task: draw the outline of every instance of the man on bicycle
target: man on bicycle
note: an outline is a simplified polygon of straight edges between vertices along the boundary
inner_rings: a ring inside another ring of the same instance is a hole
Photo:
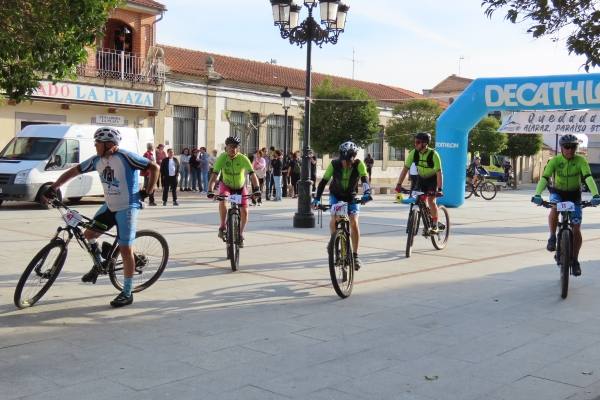
[[[581,185],[582,177],[593,195],[591,202],[593,206],[600,205],[600,197],[597,186],[591,174],[590,166],[584,157],[575,153],[580,140],[574,134],[565,134],[560,139],[561,153],[552,158],[546,166],[538,184],[532,200],[536,205],[541,205],[543,201],[541,194],[548,185],[550,177],[554,176],[553,186],[549,188],[550,194],[549,201],[554,202],[570,201],[575,203],[575,211],[572,219],[573,225],[574,249],[573,259],[575,260],[572,269],[574,276],[579,276],[581,272],[578,256],[582,243],[581,224],[582,220],[581,197]],[[556,251],[556,232],[558,221],[558,213],[554,205],[549,213],[548,222],[550,234],[547,244],[547,251]]]
[[[481,159],[479,156],[475,156],[472,162],[467,169],[467,177],[469,177],[474,190],[473,192],[475,196],[479,197],[479,195],[475,189],[481,181],[483,176],[488,175],[488,171],[481,165]]]
[[[254,172],[252,164],[247,156],[239,152],[240,138],[231,136],[226,139],[225,143],[226,147],[226,151],[217,158],[214,164],[212,174],[208,186],[207,198],[214,198],[213,192],[215,183],[220,172],[219,196],[227,196],[231,194],[240,194],[243,196],[247,195],[247,190],[245,184],[245,174],[249,174],[253,192],[252,197],[260,202],[261,196],[259,181]],[[240,242],[238,247],[243,247],[243,234],[248,218],[248,198],[242,197],[241,210]],[[219,203],[220,223],[218,237],[222,239],[225,237],[226,204],[222,199]]]
[[[317,191],[312,203],[313,207],[316,208],[320,205],[321,197],[326,186],[330,179],[332,179],[329,189],[329,204],[332,206],[341,201],[348,203],[348,211],[350,223],[352,245],[354,250],[355,270],[359,270],[362,266],[358,256],[358,252],[360,233],[358,221],[359,217],[360,205],[353,201],[358,190],[358,184],[359,178],[362,183],[362,202],[366,202],[371,200],[371,190],[368,181],[367,167],[363,161],[356,158],[358,148],[353,142],[349,141],[340,145],[339,150],[339,159],[331,161],[324,174],[318,186]],[[330,224],[330,233],[335,233],[336,219],[331,217]]]
[[[431,135],[426,132],[418,132],[415,137],[415,149],[410,152],[406,160],[405,165],[401,172],[396,188],[397,193],[402,192],[402,184],[409,170],[410,166],[414,163],[417,169],[418,173],[415,189],[425,193],[427,196],[427,203],[430,209],[433,225],[431,229],[431,233],[438,233],[438,210],[435,197],[442,196],[443,178],[440,155],[433,149],[428,146],[431,140]]]
[[[159,171],[158,165],[148,159],[133,153],[118,148],[121,138],[121,134],[117,129],[110,127],[100,127],[94,134],[95,146],[97,155],[93,156],[63,173],[49,188],[44,195],[47,200],[56,197],[56,190],[62,185],[74,177],[94,170],[98,172],[104,189],[105,202],[94,216],[94,220],[106,225],[108,230],[117,225],[117,237],[124,268],[124,286],[122,291],[110,304],[114,307],[119,307],[131,304],[133,300],[132,290],[135,261],[132,247],[135,239],[137,218],[143,200],[148,194],[154,191]],[[89,241],[95,254],[99,252],[96,240],[102,233],[89,229],[84,232],[85,238]],[[138,170],[150,172],[148,188],[139,192]],[[91,270],[82,277],[82,281],[95,283],[99,273],[94,265]]]

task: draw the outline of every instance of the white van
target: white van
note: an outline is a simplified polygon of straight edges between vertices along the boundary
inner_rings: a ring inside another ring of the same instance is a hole
[[[27,201],[39,201],[40,194],[66,170],[96,154],[93,136],[99,125],[28,125],[13,138],[0,153],[0,205],[4,200]],[[98,173],[89,173],[77,177],[62,186],[59,194],[60,198],[76,202],[84,196],[100,196],[104,194]],[[137,128],[117,127],[123,137],[119,147],[142,155],[146,150],[146,144],[154,141],[152,128]]]

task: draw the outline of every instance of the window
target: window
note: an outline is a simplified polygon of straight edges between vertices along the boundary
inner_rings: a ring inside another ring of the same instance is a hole
[[[371,154],[371,157],[375,160],[383,160],[383,138],[378,137],[375,142],[374,142],[367,146],[366,152],[367,154]]]
[[[51,138],[21,137],[13,138],[0,154],[0,158],[18,160],[43,160],[48,158],[59,142],[59,139]]]
[[[293,117],[289,116],[288,118],[287,141],[285,137],[285,116],[275,115],[277,116],[270,116],[267,121],[267,148],[274,147],[281,150],[284,154],[291,150],[292,144]]]
[[[79,141],[67,139],[68,140],[63,140],[54,153],[46,167],[48,169],[63,169],[71,167],[75,164],[79,163]]]
[[[389,147],[388,145],[389,151],[389,160],[392,161],[404,161],[405,159],[405,149],[403,148],[397,148],[390,145]]]
[[[231,112],[229,117],[230,127],[230,136],[237,136],[241,138],[241,152],[248,155],[256,152],[258,148],[258,136],[259,114],[255,113],[239,112]]]
[[[180,154],[183,148],[189,147],[190,148],[196,148],[198,141],[198,110],[196,107],[174,106],[174,111],[173,128],[174,132],[173,139],[173,149],[176,154]]]

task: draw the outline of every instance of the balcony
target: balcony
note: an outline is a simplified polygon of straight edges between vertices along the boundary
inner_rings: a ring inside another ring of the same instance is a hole
[[[149,47],[147,57],[142,57],[137,54],[109,49],[98,50],[89,54],[87,62],[79,65],[76,70],[78,76],[134,82],[161,85],[164,81],[166,67],[165,67],[162,49],[157,47]]]

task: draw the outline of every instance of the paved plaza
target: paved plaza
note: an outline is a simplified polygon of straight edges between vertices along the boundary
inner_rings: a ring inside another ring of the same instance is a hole
[[[595,399],[600,397],[600,210],[584,210],[584,246],[580,257],[583,275],[572,281],[568,298],[561,301],[558,270],[545,248],[547,211],[530,204],[531,188],[514,192],[500,192],[495,200],[469,199],[463,207],[451,210],[452,234],[447,249],[437,252],[425,238],[417,237],[411,259],[404,258],[407,206],[395,204],[391,195],[378,195],[361,213],[363,268],[358,272],[352,297],[339,299],[330,284],[326,253],[328,215],[321,229],[291,229],[295,200],[290,199],[253,208],[239,272],[231,273],[222,242],[216,237],[217,209],[216,204],[185,193],[179,206],[147,208],[141,213],[139,227],[159,230],[170,244],[170,261],[162,278],[149,289],[136,295],[132,306],[113,310],[107,304],[117,293],[105,276],[95,285],[82,284],[79,277],[90,268],[90,258],[73,242],[68,259],[55,285],[34,308],[17,311],[12,302],[15,283],[32,256],[47,242],[60,222],[58,212],[15,203],[4,204],[0,211],[0,399],[55,400],[90,399],[299,399],[514,400]],[[77,209],[91,216],[100,203],[89,198]]]

